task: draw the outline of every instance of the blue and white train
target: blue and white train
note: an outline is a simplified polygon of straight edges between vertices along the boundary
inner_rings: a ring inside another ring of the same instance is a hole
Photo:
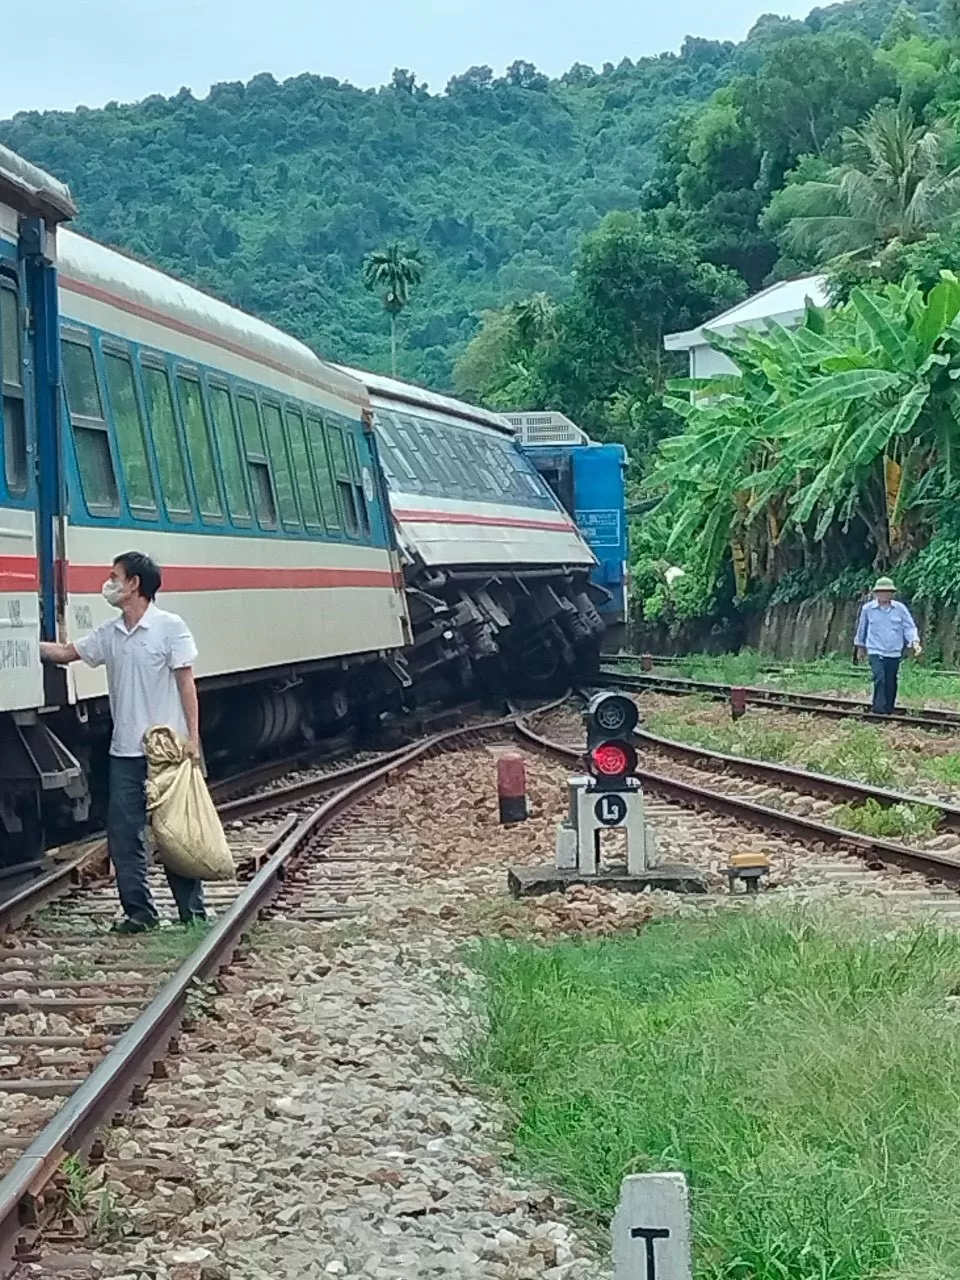
[[[103,671],[41,668],[38,639],[75,639],[111,615],[99,589],[113,555],[131,548],[147,550],[164,567],[164,604],[185,617],[197,637],[204,745],[211,759],[243,758],[341,732],[402,705],[509,683],[569,675],[595,658],[605,627],[596,607],[609,606],[610,594],[594,582],[598,561],[562,504],[523,454],[505,418],[406,384],[329,365],[295,339],[139,262],[66,229],[75,211],[68,189],[39,169],[0,147],[0,375],[4,413],[0,469],[0,863],[30,857],[50,835],[86,822],[99,787],[109,724]]]

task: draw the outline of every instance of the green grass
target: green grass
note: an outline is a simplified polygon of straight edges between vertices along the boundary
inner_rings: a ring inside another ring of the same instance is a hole
[[[678,712],[668,710],[652,713],[646,717],[642,727],[659,736],[689,743],[720,753],[775,762],[786,760],[796,742],[795,735],[787,731],[767,728],[755,718],[745,717],[739,720],[712,725],[688,721],[690,701],[684,699],[688,707]]]
[[[950,753],[942,755],[924,755],[920,757],[918,768],[921,775],[950,786],[960,786],[960,753]]]
[[[734,655],[691,655],[682,659],[676,666],[665,668],[663,673],[704,681],[743,685],[764,686],[800,692],[834,692],[867,698],[871,685],[869,668],[865,664],[854,666],[848,658],[833,657],[788,665],[773,664],[752,650],[743,650]],[[907,659],[900,668],[900,693],[902,703],[933,701],[960,704],[960,676]]]
[[[813,744],[808,748],[803,767],[819,773],[865,783],[874,786],[893,786],[898,780],[898,761],[887,740],[875,726],[852,722],[840,725],[838,736],[826,750]]]
[[[862,804],[848,804],[836,807],[830,819],[835,825],[871,836],[895,839],[926,839],[936,834],[940,816],[939,810],[922,804],[900,803],[886,806],[870,798]]]
[[[605,1231],[623,1176],[637,1171],[682,1170],[691,1183],[697,1280],[943,1280],[960,1275],[960,1022],[946,1004],[960,977],[960,936],[930,931],[890,931],[865,919],[774,909],[653,924],[636,937],[548,946],[487,940],[468,955],[485,977],[488,1033],[472,1047],[469,1066],[478,1082],[499,1089],[514,1112],[517,1157],[527,1173],[547,1180],[569,1196]]]

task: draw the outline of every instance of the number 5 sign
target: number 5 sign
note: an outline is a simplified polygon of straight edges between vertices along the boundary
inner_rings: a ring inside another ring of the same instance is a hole
[[[614,1273],[615,1280],[692,1280],[692,1264],[687,1186],[684,1176],[678,1173],[630,1175],[622,1182],[620,1199],[612,1225]]]

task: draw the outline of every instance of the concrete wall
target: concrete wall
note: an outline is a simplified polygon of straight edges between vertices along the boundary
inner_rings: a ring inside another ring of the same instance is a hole
[[[796,661],[810,660],[835,653],[846,656],[852,652],[853,640],[860,602],[821,597],[772,607],[752,621],[748,628],[746,643],[772,659]],[[930,657],[952,666],[960,657],[960,619],[956,607],[918,606],[914,611],[921,633],[921,639]]]

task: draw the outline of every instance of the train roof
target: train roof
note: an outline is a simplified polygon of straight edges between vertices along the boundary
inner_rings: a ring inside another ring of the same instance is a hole
[[[14,208],[42,215],[52,221],[59,222],[74,217],[77,211],[68,187],[38,167],[0,144],[0,196],[8,199]]]
[[[384,400],[394,400],[413,407],[427,408],[454,416],[492,429],[511,437],[516,435],[514,426],[501,414],[431,391],[416,384],[360,370],[347,366],[336,366],[347,375],[364,383],[371,396]]]
[[[58,235],[58,267],[64,287],[132,313],[158,322],[191,337],[214,344],[331,391],[349,401],[365,405],[370,402],[362,382],[319,358],[309,347],[266,322],[256,318],[118,250],[109,248],[68,229]]]

